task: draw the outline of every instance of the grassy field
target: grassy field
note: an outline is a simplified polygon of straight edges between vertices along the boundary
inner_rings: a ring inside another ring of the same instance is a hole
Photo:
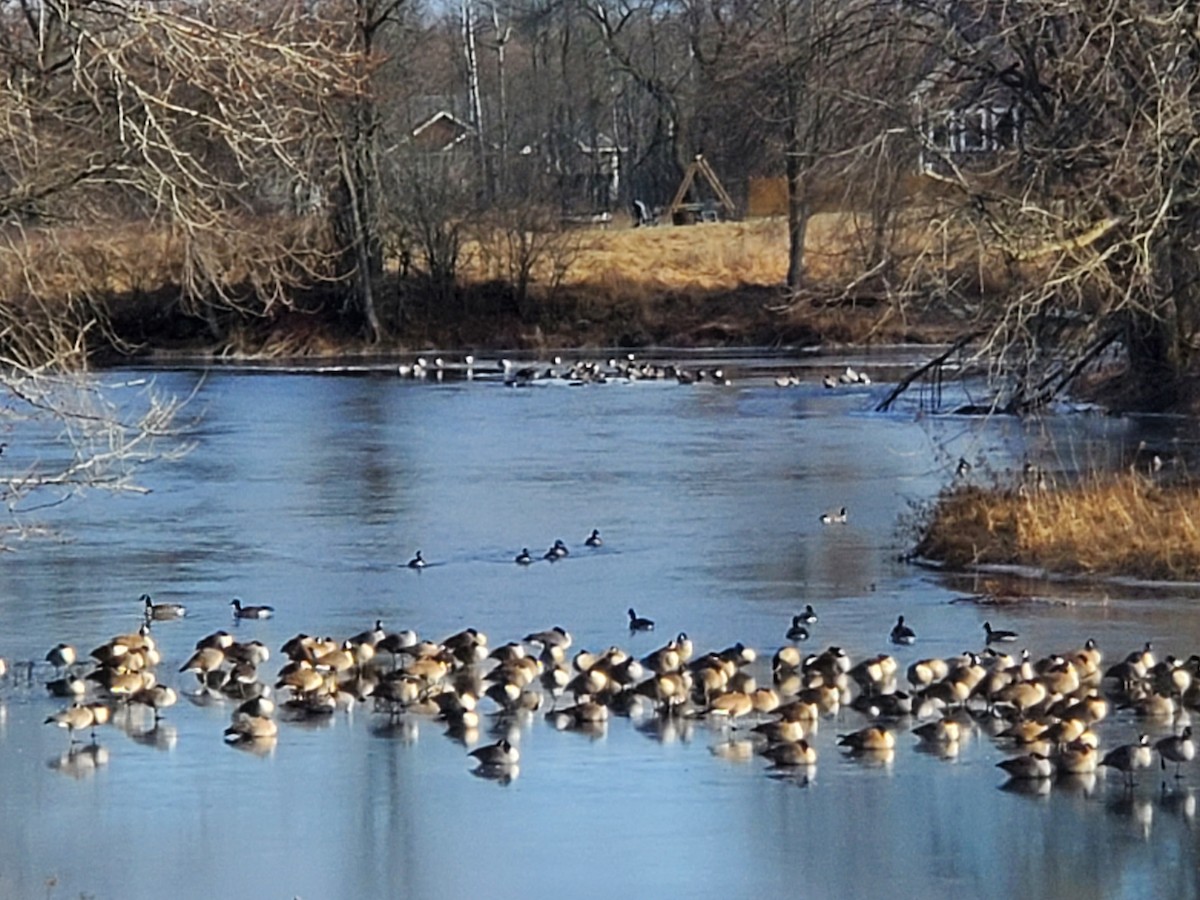
[[[325,355],[336,352],[375,352],[436,346],[448,348],[651,345],[768,345],[945,339],[946,332],[891,301],[888,286],[862,284],[868,237],[864,219],[848,213],[824,212],[811,217],[805,242],[805,291],[795,296],[785,289],[788,254],[787,222],[782,218],[635,228],[619,220],[608,227],[521,232],[478,224],[465,230],[455,288],[449,292],[419,279],[400,280],[399,255],[393,252],[377,290],[377,308],[388,336],[382,345],[361,345],[360,326],[337,318],[343,304],[338,286],[307,274],[327,268],[326,232],[306,221],[233,218],[223,230],[186,237],[143,223],[91,229],[33,229],[0,234],[0,297],[20,317],[54,318],[57,310],[84,316],[103,311],[111,328],[94,334],[112,338],[114,347],[196,349],[239,355]],[[524,240],[537,245],[526,291],[515,288],[513,245]],[[205,304],[188,300],[186,284],[200,285],[201,297],[223,296],[224,306],[201,318]],[[914,256],[893,239],[895,269]],[[316,290],[279,289],[279,277],[288,285],[312,284]]]

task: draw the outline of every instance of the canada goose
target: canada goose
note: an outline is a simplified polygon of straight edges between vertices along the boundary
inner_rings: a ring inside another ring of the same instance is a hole
[[[155,604],[149,594],[144,594],[138,599],[144,604],[144,614],[146,619],[158,621],[176,619],[186,616],[186,607],[182,604],[166,602]]]
[[[1074,718],[1083,720],[1089,725],[1095,724],[1107,717],[1109,710],[1109,703],[1107,699],[1094,693],[1074,702],[1070,702],[1054,712],[1062,718]]]
[[[961,723],[955,719],[943,718],[936,721],[925,723],[912,730],[924,744],[945,744],[958,742],[962,736]]]
[[[369,645],[374,648],[377,648],[379,643],[386,637],[387,633],[383,627],[382,619],[376,619],[372,628],[359,633],[349,638],[350,642],[355,645]]]
[[[1081,670],[1081,674],[1089,676],[1099,671],[1102,662],[1103,656],[1094,639],[1089,638],[1082,649],[1074,652],[1073,657],[1077,662]]]
[[[524,646],[517,642],[509,642],[494,649],[488,654],[486,658],[496,660],[502,665],[526,657],[526,650]]]
[[[1132,788],[1134,772],[1138,769],[1149,768],[1152,762],[1152,749],[1146,734],[1141,734],[1135,743],[1122,745],[1106,753],[1100,762],[1101,766],[1114,768],[1124,773],[1128,778],[1127,784]]]
[[[469,756],[473,757],[479,761],[479,765],[485,767],[503,767],[514,766],[519,762],[520,756],[519,751],[506,737],[495,743],[478,748],[470,752]]]
[[[558,647],[565,651],[570,648],[573,639],[570,633],[560,626],[555,626],[550,629],[528,634],[522,639],[527,642],[539,644],[545,647]]]
[[[1094,773],[1099,763],[1099,754],[1095,747],[1083,741],[1076,741],[1060,747],[1056,759],[1056,768],[1060,774],[1069,775],[1084,775]]]
[[[900,614],[896,624],[891,631],[890,638],[891,642],[900,645],[911,645],[915,643],[916,637],[915,632],[912,628],[905,624],[904,616]]]
[[[753,698],[748,694],[741,691],[731,691],[716,696],[711,701],[706,712],[713,716],[729,720],[743,717],[750,714],[754,709]]]
[[[121,699],[128,699],[137,692],[154,687],[157,680],[151,671],[113,671],[106,677],[105,686],[111,696]]]
[[[638,616],[633,608],[628,608],[629,626],[629,631],[650,631],[654,629],[654,622],[647,618]]]
[[[995,696],[993,701],[997,704],[1005,704],[1011,706],[1020,714],[1025,712],[1045,701],[1048,695],[1047,687],[1039,681],[1031,682],[1016,682],[1002,689]]]
[[[418,637],[414,630],[406,629],[406,630],[386,634],[376,645],[377,652],[385,652],[391,655],[394,667],[397,655],[417,645]]]
[[[889,681],[891,668],[888,657],[884,655],[878,655],[861,661],[850,669],[849,675],[860,687],[864,695],[871,695],[881,693]]]
[[[1004,770],[1013,780],[1032,780],[1050,778],[1054,772],[1054,764],[1048,756],[1036,752],[1004,760],[995,765]]]
[[[986,644],[1005,642],[1015,642],[1018,638],[1018,633],[1011,631],[993,629],[989,622],[982,624],[986,634]]]
[[[267,742],[276,738],[278,733],[278,727],[274,719],[263,716],[251,716],[238,713],[232,723],[224,732],[224,738],[228,743]]]
[[[266,619],[271,617],[274,613],[274,607],[267,605],[261,605],[243,606],[240,598],[233,598],[230,604],[235,619]]]
[[[1154,748],[1160,755],[1161,768],[1165,770],[1166,761],[1170,760],[1176,764],[1175,778],[1180,778],[1179,770],[1182,763],[1191,761],[1195,758],[1196,750],[1192,735],[1192,726],[1186,726],[1179,735],[1174,735],[1163,738],[1155,743]]]
[[[547,718],[554,722],[556,727],[560,730],[571,728],[581,728],[586,730],[590,726],[601,726],[609,720],[610,714],[609,708],[589,695],[581,695],[574,705],[563,709],[555,710],[548,714]]]
[[[206,675],[219,669],[225,661],[224,651],[215,647],[204,647],[195,651],[179,670],[181,672],[193,672],[202,683]]]
[[[155,723],[161,718],[161,710],[171,707],[178,701],[177,693],[170,687],[166,685],[155,685],[136,692],[129,696],[130,702],[148,706],[153,710]]]
[[[198,650],[207,647],[224,650],[233,644],[234,640],[233,636],[229,633],[223,630],[219,630],[203,637],[196,642],[194,649]]]
[[[589,547],[596,548],[603,546],[603,541],[598,530],[597,529],[593,529],[589,537],[585,539],[585,545]]]
[[[891,731],[878,726],[870,726],[859,731],[838,736],[837,746],[847,747],[853,752],[893,750],[895,743],[895,738]]]
[[[820,519],[821,524],[829,525],[838,524],[846,524],[848,520],[847,508],[843,506],[836,511],[828,511],[821,514]]]
[[[46,718],[43,724],[52,724],[68,730],[71,745],[78,741],[74,732],[94,727],[96,723],[94,712],[91,707],[78,704],[74,704]]]
[[[77,654],[74,647],[66,643],[59,643],[46,653],[45,660],[55,667],[56,670],[61,673],[65,669],[70,667],[76,662]]]
[[[248,642],[231,644],[225,651],[227,660],[246,664],[253,667],[261,666],[270,659],[270,650],[260,641],[254,640]]]
[[[949,666],[945,660],[937,658],[927,658],[912,663],[908,668],[906,674],[907,679],[912,687],[917,688],[926,687],[945,678],[949,673]]]
[[[542,558],[552,561],[564,558],[569,555],[569,550],[565,544],[561,539],[556,539],[554,543],[546,552]]]
[[[790,646],[785,646],[776,652],[772,660],[772,671],[775,673],[795,671],[800,668],[803,661],[801,657],[800,652],[797,648]]]
[[[64,677],[46,682],[46,688],[52,696],[64,698],[75,698],[82,697],[86,692],[87,685],[85,680],[68,671]]]
[[[769,759],[778,767],[815,766],[817,762],[817,749],[802,739],[794,741],[781,742],[767,747],[761,754]]]
[[[810,635],[808,630],[801,620],[801,615],[795,615],[792,619],[792,623],[786,634],[787,639],[793,641],[805,641],[809,639]]]
[[[421,550],[417,550],[415,556],[406,563],[407,567],[411,569],[423,569],[427,564],[423,558]]]
[[[515,562],[519,565],[528,565],[532,564],[533,560],[528,548],[526,546],[515,558]]]
[[[772,713],[778,709],[781,704],[781,699],[777,691],[772,688],[762,687],[750,692],[754,712],[766,714]]]
[[[804,722],[799,719],[791,718],[761,723],[753,726],[752,731],[763,736],[772,744],[783,742],[795,742],[803,739],[807,733]]]
[[[358,664],[357,660],[352,650],[352,646],[348,640],[336,648],[320,655],[315,662],[316,668],[340,674],[356,668]]]
[[[235,719],[239,717],[270,717],[276,711],[276,704],[266,693],[246,700],[237,707],[234,714]]]

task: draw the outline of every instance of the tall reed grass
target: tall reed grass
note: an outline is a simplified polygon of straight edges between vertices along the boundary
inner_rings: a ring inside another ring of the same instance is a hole
[[[1200,484],[1191,478],[1164,480],[1137,472],[1092,473],[1065,487],[1041,487],[1029,480],[1016,487],[961,485],[943,491],[928,515],[915,553],[958,569],[987,563],[1025,565],[1056,573],[1172,580],[1200,580]]]

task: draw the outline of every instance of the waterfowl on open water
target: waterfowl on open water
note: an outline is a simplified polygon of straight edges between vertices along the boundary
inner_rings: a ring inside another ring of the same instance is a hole
[[[915,643],[916,637],[914,630],[905,623],[904,616],[900,615],[896,624],[891,631],[890,635],[890,639],[892,643],[903,645],[911,645]]]
[[[629,617],[629,627],[630,631],[649,631],[653,630],[655,624],[653,620],[643,617],[638,616],[633,608],[629,608],[627,612]]]
[[[986,636],[986,644],[1005,642],[1014,642],[1018,639],[1018,635],[1015,631],[993,629],[989,622],[985,622],[983,626]]]
[[[139,598],[144,606],[144,616],[149,620],[162,621],[185,617],[187,610],[183,604],[166,602],[155,604],[149,594],[144,594]]]
[[[230,604],[232,608],[234,617],[238,619],[263,619],[270,618],[274,613],[274,607],[267,605],[261,605],[243,606],[242,601],[238,598],[233,598]]]
[[[848,520],[848,515],[847,508],[844,506],[835,511],[828,511],[820,515],[820,522],[825,525],[842,524],[846,524]]]

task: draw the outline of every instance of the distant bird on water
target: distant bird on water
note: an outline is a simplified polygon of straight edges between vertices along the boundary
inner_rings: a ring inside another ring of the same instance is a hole
[[[586,546],[595,548],[603,545],[603,541],[598,530],[599,529],[593,529],[589,537],[585,541]]]
[[[159,621],[180,618],[186,616],[186,606],[176,603],[161,603],[155,604],[149,594],[142,594],[140,599],[144,605],[144,612],[146,619]]]
[[[638,616],[633,608],[629,608],[628,611],[630,631],[650,631],[654,629],[654,624],[653,620],[643,617]]]
[[[830,511],[823,513],[820,517],[820,522],[826,525],[841,524],[845,524],[848,520],[847,508],[843,506],[838,511]]]
[[[270,618],[274,613],[274,608],[268,605],[244,606],[239,598],[234,598],[229,605],[232,607],[234,617],[240,619],[263,619]]]
[[[986,634],[986,644],[1009,642],[1015,642],[1018,638],[1018,634],[1013,631],[993,629],[989,622],[985,622],[983,626]]]
[[[422,551],[418,550],[413,558],[408,561],[407,567],[411,569],[423,569],[427,564],[422,555]]]
[[[515,557],[515,562],[520,565],[528,565],[532,563],[533,559],[528,548],[523,548],[520,554]]]
[[[911,645],[915,643],[916,637],[914,630],[905,623],[904,616],[900,615],[896,624],[891,631],[890,635],[890,639],[892,643],[903,645]]]

